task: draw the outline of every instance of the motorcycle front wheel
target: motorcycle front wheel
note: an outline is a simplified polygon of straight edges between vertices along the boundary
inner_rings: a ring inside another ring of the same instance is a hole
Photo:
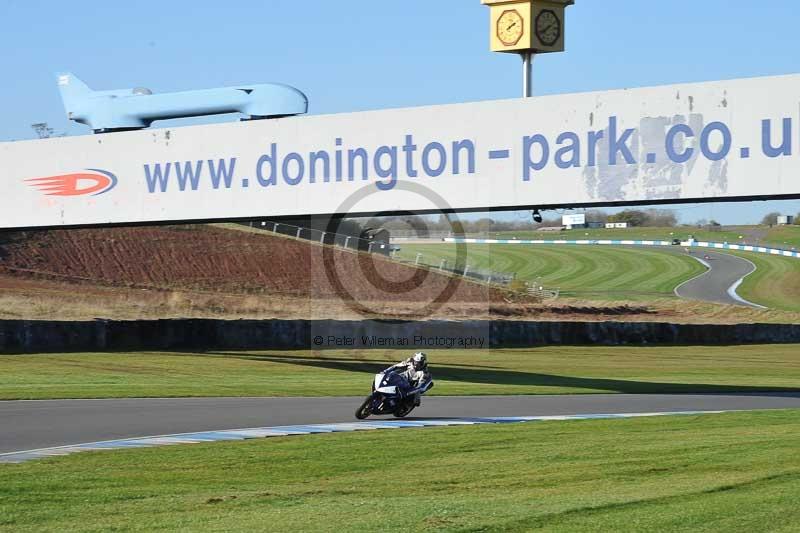
[[[372,412],[372,395],[371,395],[365,399],[365,400],[361,405],[355,412],[355,417],[360,420],[366,419]]]

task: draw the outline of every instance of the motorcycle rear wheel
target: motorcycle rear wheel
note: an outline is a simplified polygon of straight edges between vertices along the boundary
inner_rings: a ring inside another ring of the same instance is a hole
[[[414,401],[401,404],[393,413],[393,417],[402,418],[408,415],[415,408]]]
[[[355,412],[355,417],[360,420],[366,419],[372,412],[372,396],[370,395],[361,405]]]

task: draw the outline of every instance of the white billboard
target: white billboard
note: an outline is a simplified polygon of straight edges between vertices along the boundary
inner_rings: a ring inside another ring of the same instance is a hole
[[[0,143],[0,228],[182,220],[205,220],[268,216],[406,211],[479,210],[494,208],[584,206],[635,202],[781,196],[800,196],[800,75],[475,103],[184,127],[6,143]]]
[[[585,214],[572,214],[568,215],[562,215],[562,225],[566,226],[585,225],[586,223],[586,218]]]

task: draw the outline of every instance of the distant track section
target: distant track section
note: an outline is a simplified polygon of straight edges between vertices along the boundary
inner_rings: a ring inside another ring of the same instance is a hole
[[[551,289],[558,289],[562,296],[595,300],[626,300],[650,297],[673,297],[676,286],[703,273],[704,267],[679,249],[680,253],[667,253],[673,250],[666,248],[635,249],[629,246],[604,246],[600,247],[544,245],[538,246],[498,244],[466,244],[459,257],[459,245],[452,242],[435,241],[430,245],[401,244],[400,256],[413,263],[419,254],[419,261],[437,268],[444,260],[449,269],[460,260],[471,270],[491,270],[516,274],[516,279]]]
[[[747,300],[738,295],[736,291],[746,277],[756,270],[756,265],[745,258],[733,255],[715,252],[719,250],[728,250],[745,251],[783,257],[800,258],[800,252],[747,245],[733,245],[724,243],[685,241],[678,245],[671,241],[655,240],[535,240],[501,239],[469,239],[445,238],[444,242],[470,244],[533,245],[582,245],[662,247],[671,251],[694,250],[703,254],[704,259],[693,256],[708,269],[705,273],[684,282],[675,288],[675,294],[682,298],[732,305],[740,305],[757,308],[765,307]]]
[[[703,258],[694,257],[709,268],[705,273],[682,284],[675,289],[675,294],[681,298],[706,301],[730,305],[742,305],[759,308],[764,307],[748,301],[738,295],[736,290],[746,276],[754,272],[756,268],[752,262],[740,257],[712,252],[705,252]]]

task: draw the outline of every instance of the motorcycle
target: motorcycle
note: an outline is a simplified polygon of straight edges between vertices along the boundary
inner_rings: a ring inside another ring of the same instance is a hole
[[[407,416],[416,406],[415,397],[416,393],[423,394],[433,387],[433,382],[429,381],[416,388],[405,391],[409,384],[401,374],[390,370],[375,375],[372,387],[372,392],[355,412],[356,419],[364,419],[371,415],[392,415],[399,418]]]

